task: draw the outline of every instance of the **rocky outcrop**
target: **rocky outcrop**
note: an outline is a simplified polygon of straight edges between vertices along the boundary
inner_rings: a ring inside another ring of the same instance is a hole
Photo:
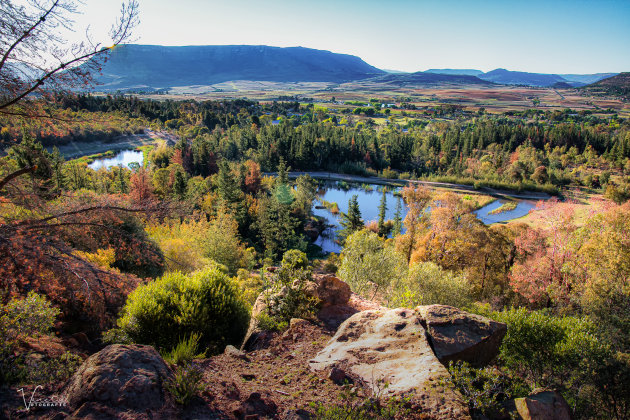
[[[345,307],[349,300],[352,294],[350,288],[347,284],[336,277],[331,275],[315,275],[312,281],[307,281],[303,288],[304,293],[313,298],[317,299],[322,312],[324,312],[330,316],[335,316],[344,320],[357,311]],[[251,351],[266,347],[272,337],[272,334],[261,329],[258,324],[257,316],[262,312],[267,310],[269,306],[273,307],[276,302],[286,295],[287,289],[285,288],[272,295],[268,295],[264,292],[259,295],[252,309],[250,324],[241,348],[241,350]],[[342,321],[339,321],[334,327],[338,326]],[[341,310],[341,314],[337,313]]]
[[[383,384],[387,383],[386,394],[403,394],[412,391],[424,410],[434,418],[455,419],[468,417],[468,410],[459,396],[446,388],[437,387],[439,380],[448,376],[447,370],[438,360],[430,346],[423,324],[424,320],[418,311],[406,309],[395,309],[391,310],[369,310],[360,312],[352,316],[343,323],[325,348],[309,362],[312,370],[333,369],[341,370],[350,379],[368,386],[378,392],[383,390]],[[342,376],[335,373],[334,378]]]
[[[172,378],[173,374],[159,354],[153,347],[141,345],[110,345],[87,359],[69,381],[64,390],[70,407],[75,410],[72,417],[79,418],[149,418],[147,413],[157,413],[164,409],[166,403],[163,387],[164,383]]]
[[[417,308],[425,323],[431,345],[438,359],[445,364],[451,361],[465,361],[476,366],[483,366],[490,362],[498,353],[502,340],[508,330],[506,325],[478,315],[468,313],[453,307],[442,305],[430,305]]]
[[[555,391],[543,390],[538,390],[524,398],[519,398],[514,400],[517,412],[521,419],[526,420],[572,420],[570,407],[561,395]]]

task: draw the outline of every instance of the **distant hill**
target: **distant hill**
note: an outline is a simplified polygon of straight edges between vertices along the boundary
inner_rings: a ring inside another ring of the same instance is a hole
[[[588,85],[613,76],[617,75],[619,73],[596,73],[594,74],[560,74],[560,76],[569,82],[574,84]]]
[[[129,44],[116,47],[109,55],[108,60],[102,68],[102,75],[97,77],[96,81],[101,84],[98,90],[157,89],[177,86],[208,85],[234,80],[244,80],[290,82],[332,82],[336,83],[373,77],[385,73],[355,56],[299,47],[283,48],[278,47],[241,45],[227,46],[183,46],[179,47]]]
[[[498,69],[479,75],[478,77],[484,80],[502,84],[515,85],[524,85],[545,87],[552,86],[556,83],[561,82],[566,82],[568,81],[556,74],[545,74],[511,71],[504,69]]]
[[[555,82],[551,87],[555,89],[568,89],[576,87],[567,82]]]
[[[484,72],[480,70],[470,69],[430,69],[425,71],[425,73],[435,73],[439,74],[458,75],[464,75],[477,76],[484,73]]]
[[[618,96],[630,99],[630,72],[624,72],[589,85],[582,88],[583,91],[594,95],[599,95]]]
[[[388,74],[367,79],[364,81],[371,83],[386,84],[396,86],[431,86],[448,84],[461,85],[493,85],[493,83],[480,79],[476,76],[464,75],[452,75],[435,73],[417,72],[408,74]]]

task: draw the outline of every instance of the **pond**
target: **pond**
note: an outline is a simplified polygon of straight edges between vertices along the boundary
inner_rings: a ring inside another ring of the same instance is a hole
[[[362,217],[365,222],[374,221],[378,219],[378,209],[382,195],[382,191],[383,185],[365,184],[371,191],[365,189],[357,186],[353,186],[346,190],[339,187],[335,182],[331,184],[327,184],[319,190],[318,197],[329,202],[334,202],[338,204],[340,212],[347,213],[348,209],[348,202],[354,194],[358,196],[358,202]],[[320,216],[326,219],[326,223],[333,226],[319,236],[315,243],[321,247],[325,252],[340,252],[341,248],[335,241],[334,233],[340,228],[340,215],[333,215],[328,209],[322,208],[316,208],[321,204],[316,200],[313,209],[314,216]],[[387,209],[385,220],[394,219],[397,203],[399,197],[393,194],[401,188],[387,187],[386,198]],[[404,219],[407,209],[400,197],[402,209],[401,217]]]
[[[323,184],[318,193],[319,199],[338,204],[340,212],[346,213],[348,209],[348,202],[353,195],[358,195],[357,199],[363,220],[367,223],[378,219],[378,208],[382,195],[382,185],[364,184],[360,186],[352,183],[349,188],[342,188],[335,182]],[[535,202],[528,200],[518,200],[517,206],[514,210],[493,214],[488,214],[503,205],[507,200],[497,200],[474,212],[484,224],[490,224],[504,222],[524,216],[535,207]],[[340,214],[335,215],[325,208],[321,208],[321,203],[316,200],[313,207],[313,214],[324,218],[330,227],[314,242],[322,248],[324,252],[332,252],[339,253],[342,247],[335,242],[335,232],[340,229]],[[394,218],[397,203],[399,196],[395,193],[400,191],[401,187],[387,187],[386,198],[387,202],[386,221]],[[407,209],[401,197],[402,219],[406,216]]]
[[[128,168],[130,164],[135,162],[142,166],[144,157],[142,151],[134,150],[123,150],[118,152],[112,157],[98,158],[88,165],[92,169],[97,170],[101,168],[108,168],[121,165]]]

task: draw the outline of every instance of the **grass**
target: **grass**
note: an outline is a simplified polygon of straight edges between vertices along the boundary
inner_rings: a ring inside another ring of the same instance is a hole
[[[323,199],[318,199],[322,206],[323,206],[327,209],[333,214],[338,214],[340,210],[339,209],[338,203],[334,202],[330,202]]]
[[[489,214],[494,215],[494,214],[498,214],[516,209],[518,202],[516,201],[508,201],[498,208],[491,211]]]
[[[99,153],[84,156],[74,159],[69,160],[68,163],[83,164],[88,165],[92,163],[96,160],[107,158],[114,157],[117,151],[111,150],[107,150],[107,151]]]

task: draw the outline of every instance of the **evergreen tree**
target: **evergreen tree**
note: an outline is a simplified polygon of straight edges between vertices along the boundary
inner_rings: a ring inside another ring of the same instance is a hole
[[[380,236],[386,236],[385,218],[386,216],[387,206],[386,202],[387,200],[385,187],[383,187],[381,200],[378,208],[379,212],[378,219],[378,230]]]
[[[392,236],[395,237],[403,232],[402,231],[402,208],[401,199],[402,198],[398,197],[394,219],[392,232]]]
[[[338,236],[341,242],[345,242],[345,239],[354,232],[360,230],[364,227],[364,223],[362,219],[358,203],[358,195],[353,195],[348,204],[348,214],[342,213],[340,222],[342,229],[338,232]]]

